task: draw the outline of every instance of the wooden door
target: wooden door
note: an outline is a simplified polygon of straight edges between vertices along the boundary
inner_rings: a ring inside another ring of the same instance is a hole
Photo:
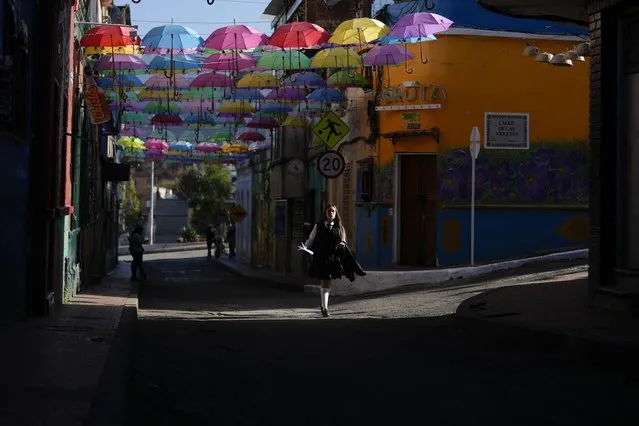
[[[401,160],[400,193],[400,264],[404,265],[433,267],[437,266],[436,244],[437,238],[436,232],[437,194],[437,155],[402,155]]]

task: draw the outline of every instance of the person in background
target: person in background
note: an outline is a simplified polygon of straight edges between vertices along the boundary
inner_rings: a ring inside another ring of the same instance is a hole
[[[128,238],[129,244],[129,251],[132,257],[131,268],[131,281],[138,281],[137,270],[141,272],[143,280],[146,282],[147,276],[143,266],[144,240],[144,230],[142,226],[136,226]]]
[[[235,258],[235,251],[236,235],[236,231],[235,224],[231,223],[227,231],[227,235],[226,239],[229,246],[229,256],[231,259]]]
[[[206,233],[207,255],[207,259],[211,259],[212,255],[212,248],[215,238],[215,232],[214,228],[212,224],[209,224]]]
[[[310,249],[313,253],[312,259],[308,274],[312,277],[320,280],[321,288],[321,313],[323,317],[329,317],[328,306],[330,292],[333,279],[338,279],[342,278],[342,270],[340,258],[338,254],[338,248],[346,246],[346,233],[341,221],[337,208],[333,203],[325,208],[325,219],[317,223],[311,232],[308,239],[301,247]]]

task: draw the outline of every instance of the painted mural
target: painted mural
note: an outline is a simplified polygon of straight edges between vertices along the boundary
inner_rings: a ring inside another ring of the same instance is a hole
[[[589,167],[588,146],[586,142],[576,140],[569,142],[541,142],[531,143],[531,150],[482,150],[476,162],[476,183],[475,188],[476,204],[484,205],[587,205],[589,193]],[[468,149],[457,149],[441,153],[439,157],[440,180],[439,185],[439,197],[443,205],[468,204],[471,198],[471,158]]]

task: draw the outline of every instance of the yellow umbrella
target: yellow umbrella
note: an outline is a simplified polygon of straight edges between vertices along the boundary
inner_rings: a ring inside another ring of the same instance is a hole
[[[238,102],[227,102],[222,103],[218,108],[218,112],[223,113],[229,113],[233,114],[244,113],[250,113],[254,112],[255,108],[251,103],[242,101]]]
[[[333,68],[356,67],[362,65],[362,59],[353,48],[337,47],[335,48],[329,48],[321,50],[314,56],[311,62],[311,68]]]
[[[167,100],[167,90],[142,89],[138,93],[138,99],[143,100],[147,100],[158,99]],[[172,90],[169,94],[172,101],[173,95]]]
[[[130,46],[120,46],[88,47],[85,48],[85,55],[89,56],[92,55],[109,55],[113,53],[116,54],[139,54],[143,53],[142,47],[138,46],[128,45]]]
[[[279,81],[277,77],[267,72],[251,72],[242,77],[237,83],[237,87],[242,88],[273,88],[279,86]]]
[[[129,136],[120,137],[116,143],[121,147],[130,149],[135,150],[142,150],[146,149],[145,144],[144,146],[144,141],[138,138]]]
[[[341,44],[343,45],[368,43],[378,39],[390,33],[392,29],[379,20],[368,18],[357,18],[342,22],[335,30],[332,36],[329,40],[329,43]]]
[[[308,125],[307,121],[302,117],[298,116],[288,116],[281,125],[283,127],[307,127]]]
[[[222,152],[227,153],[239,153],[248,152],[249,150],[246,146],[235,144],[228,144],[223,146],[222,147]]]

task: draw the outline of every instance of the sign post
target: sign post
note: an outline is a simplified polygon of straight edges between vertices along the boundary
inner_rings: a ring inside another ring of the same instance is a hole
[[[476,178],[475,174],[476,170],[476,160],[479,154],[481,146],[481,139],[479,129],[476,125],[471,131],[470,140],[471,168],[471,220],[470,228],[471,226],[470,245],[470,265],[474,266],[475,244],[475,188]]]
[[[150,213],[149,222],[150,226],[149,235],[149,244],[152,245],[154,244],[154,221],[155,199],[155,187],[154,182],[155,184],[154,173],[154,161],[151,161],[151,190],[150,209]]]

